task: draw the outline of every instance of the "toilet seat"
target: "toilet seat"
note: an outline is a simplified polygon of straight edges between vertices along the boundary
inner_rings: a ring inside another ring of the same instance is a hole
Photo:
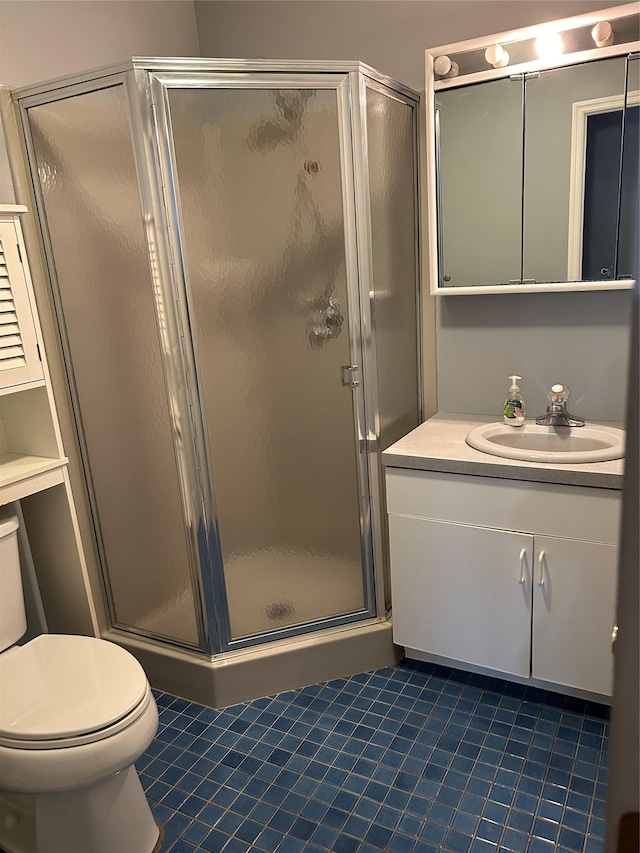
[[[0,745],[17,749],[54,749],[90,743],[107,738],[130,726],[142,715],[153,698],[144,670],[133,656],[115,644],[91,637],[47,634],[38,637],[21,647],[14,647],[0,656],[0,691],[4,699],[0,704]]]
[[[40,636],[21,647],[13,647],[0,655],[0,790],[33,796],[71,792],[80,797],[124,771],[135,773],[133,764],[150,744],[157,730],[158,718],[157,706],[143,669],[129,652],[110,642],[89,637],[47,634]]]
[[[154,700],[149,687],[139,706],[122,719],[106,727],[72,737],[67,737],[37,740],[9,736],[4,733],[0,734],[0,746],[21,750],[48,750],[79,746],[105,740],[131,726],[141,717],[145,714],[150,705]]]

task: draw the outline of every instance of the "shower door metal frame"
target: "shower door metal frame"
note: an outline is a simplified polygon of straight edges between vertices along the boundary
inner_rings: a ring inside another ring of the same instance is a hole
[[[70,79],[65,78],[14,92],[19,107],[21,131],[31,175],[31,189],[48,277],[81,463],[81,474],[85,486],[90,519],[93,528],[97,562],[110,626],[115,630],[211,656],[219,646],[216,622],[208,618],[202,560],[206,553],[202,547],[201,539],[203,527],[201,489],[197,489],[197,458],[191,441],[185,441],[183,425],[171,401],[177,401],[177,409],[189,413],[189,402],[184,374],[179,361],[170,356],[171,349],[180,341],[170,285],[172,260],[167,252],[168,246],[163,234],[162,208],[157,186],[148,178],[147,159],[153,152],[153,127],[145,113],[135,75],[130,64],[106,70],[96,78],[96,72]],[[118,86],[122,86],[131,135],[132,153],[137,174],[143,227],[145,234],[160,351],[183,515],[187,553],[199,642],[198,646],[130,625],[118,624],[109,575],[87,445],[82,422],[82,415],[75,379],[52,243],[47,224],[46,209],[39,181],[34,180],[38,167],[28,114],[30,108]]]
[[[210,472],[210,477],[200,477],[212,582],[206,604],[219,630],[220,651],[225,652],[373,618],[377,612],[376,603],[369,467],[367,452],[365,404],[363,383],[352,390],[354,434],[359,508],[364,607],[358,610],[232,640],[226,594],[215,596],[215,589],[224,590],[224,568],[216,507],[210,451],[208,446],[204,412],[199,402],[197,360],[191,328],[190,290],[186,265],[179,189],[168,99],[168,90],[189,88],[214,89],[328,89],[336,92],[342,185],[342,195],[349,336],[351,363],[363,366],[362,375],[370,368],[364,361],[360,291],[366,282],[361,282],[358,263],[352,111],[349,72],[342,63],[322,63],[322,70],[315,64],[301,72],[296,62],[288,72],[283,72],[282,63],[255,61],[250,63],[224,62],[196,61],[190,67],[153,69],[147,76],[147,93],[156,128],[158,182],[164,194],[166,226],[171,255],[177,311],[182,325],[183,353],[190,376],[189,383],[195,440],[202,470]]]

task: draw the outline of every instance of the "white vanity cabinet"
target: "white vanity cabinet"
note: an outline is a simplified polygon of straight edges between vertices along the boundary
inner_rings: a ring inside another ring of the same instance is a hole
[[[389,515],[394,641],[408,649],[406,655],[485,670],[538,684],[557,685],[599,695],[612,694],[611,630],[614,624],[620,491],[395,468],[386,468]]]
[[[529,676],[531,634],[531,580],[530,571],[532,546],[530,537],[521,534],[402,515],[390,515],[390,536],[394,641],[400,645],[451,659],[522,676]],[[520,555],[523,551],[522,568],[524,583],[520,583]]]

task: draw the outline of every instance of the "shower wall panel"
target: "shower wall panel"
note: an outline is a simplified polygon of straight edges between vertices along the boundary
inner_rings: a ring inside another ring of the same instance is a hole
[[[51,250],[50,262],[57,280],[59,317],[67,343],[67,366],[76,395],[76,415],[84,445],[85,473],[88,479],[102,565],[114,625],[198,647],[200,642],[167,395],[165,388],[148,251],[143,226],[124,86],[118,85],[32,107],[28,113]]]
[[[378,447],[372,463],[378,467],[379,482],[384,483],[380,453],[420,423],[418,316],[418,239],[417,216],[418,206],[416,172],[417,168],[416,103],[373,83],[366,86],[366,128],[370,229],[372,324],[375,336],[375,357],[377,380]],[[391,606],[390,592],[387,526],[383,523],[381,529],[385,571],[385,604]],[[386,517],[385,488],[381,491],[382,519]]]

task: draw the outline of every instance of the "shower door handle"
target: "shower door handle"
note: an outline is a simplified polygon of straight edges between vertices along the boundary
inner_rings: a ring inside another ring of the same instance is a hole
[[[342,386],[349,387],[353,389],[359,387],[360,381],[357,377],[357,372],[360,370],[359,365],[341,365],[341,380]]]

